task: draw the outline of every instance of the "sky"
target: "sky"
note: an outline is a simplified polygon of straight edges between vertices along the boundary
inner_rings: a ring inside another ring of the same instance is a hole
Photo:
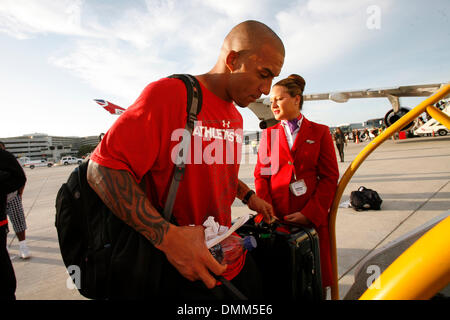
[[[273,83],[293,73],[301,74],[306,80],[305,94],[433,83],[446,83],[450,81],[450,1],[446,0],[296,0],[229,0],[225,1],[207,0],[88,0],[0,0],[0,137],[10,137],[39,132],[59,136],[91,136],[106,132],[118,117],[103,110],[93,99],[104,99],[126,108],[134,102],[147,84],[174,73],[202,74],[208,72],[215,64],[224,38],[234,25],[249,19],[261,21],[273,29],[283,41],[286,49],[285,61],[281,74]],[[308,119],[331,126],[383,117],[392,108],[387,99],[355,99],[341,105],[331,101],[306,101],[302,111]],[[244,119],[244,130],[258,130],[259,119],[249,110],[238,108]],[[425,98],[400,98],[403,107],[414,107]]]

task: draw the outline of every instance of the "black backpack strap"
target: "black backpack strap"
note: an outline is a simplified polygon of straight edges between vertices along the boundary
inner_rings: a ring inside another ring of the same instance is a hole
[[[183,81],[186,87],[187,91],[187,106],[186,110],[188,115],[188,119],[187,123],[192,131],[197,117],[197,116],[201,110],[202,104],[202,94],[200,85],[198,81],[194,76],[187,74],[175,74],[168,77],[169,78],[175,78]]]
[[[178,187],[180,182],[184,176],[186,160],[188,152],[183,153],[183,150],[188,150],[190,145],[192,133],[199,113],[202,105],[202,96],[200,84],[195,77],[185,74],[174,74],[168,78],[176,78],[183,81],[187,90],[187,122],[185,128],[185,135],[184,133],[180,145],[181,152],[178,152],[177,158],[175,162],[175,169],[163,213],[164,218],[168,221],[170,221]]]
[[[78,184],[77,188],[79,189],[74,192],[74,197],[77,198],[83,197],[86,201],[88,197],[88,194],[90,187],[87,180],[87,174],[88,164],[90,160],[88,160],[83,162],[74,169],[74,172],[76,172],[78,179]],[[86,227],[86,231],[87,235],[88,243],[87,242],[88,247],[93,247],[91,242],[93,238],[93,234],[91,228],[91,224],[89,223],[89,219],[88,214],[83,214],[82,216],[84,220],[84,224]],[[82,209],[87,211],[86,212],[90,211],[86,207]]]
[[[217,276],[213,274],[213,275],[217,281],[218,280],[221,281],[224,286],[229,292],[231,296],[232,296],[234,300],[248,300],[248,298],[234,285],[228,280],[222,276]]]
[[[188,150],[191,140],[193,130],[202,105],[202,94],[200,85],[196,78],[187,74],[174,74],[168,78],[176,78],[183,81],[187,90],[187,122],[185,127],[186,131],[180,144],[181,152],[178,152],[177,158],[175,162],[175,170],[169,190],[163,213],[164,218],[168,221],[171,219],[173,207],[175,201],[179,183],[183,178],[185,170],[186,159],[188,152],[184,153],[183,150]],[[232,283],[223,277],[220,276],[215,278],[220,280],[234,298],[238,300],[248,300]]]

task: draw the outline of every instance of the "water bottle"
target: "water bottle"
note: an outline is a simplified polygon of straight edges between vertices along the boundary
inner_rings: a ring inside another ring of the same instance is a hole
[[[232,264],[238,260],[241,255],[245,252],[245,250],[251,251],[252,249],[256,248],[257,244],[256,239],[252,236],[247,236],[243,238],[238,236],[232,235],[223,240],[218,244],[214,246],[209,249],[211,253],[219,263],[224,264]]]

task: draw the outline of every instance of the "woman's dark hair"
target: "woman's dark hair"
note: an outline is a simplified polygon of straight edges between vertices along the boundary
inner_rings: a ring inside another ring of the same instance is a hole
[[[300,76],[296,74],[291,74],[290,76],[284,79],[277,82],[274,86],[282,86],[286,88],[291,97],[294,97],[298,95],[301,97],[300,106],[300,110],[302,109],[303,101],[303,93],[306,83],[303,77]]]

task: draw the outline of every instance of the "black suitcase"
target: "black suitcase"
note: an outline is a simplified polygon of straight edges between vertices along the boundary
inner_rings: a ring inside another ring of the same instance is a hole
[[[303,301],[316,301],[323,300],[322,281],[320,263],[319,240],[318,235],[315,229],[301,226],[281,223],[277,222],[270,225],[263,222],[256,224],[253,217],[236,231],[242,237],[250,235],[254,236],[257,241],[257,247],[248,253],[252,255],[257,265],[263,280],[263,293],[264,299],[276,300]]]

